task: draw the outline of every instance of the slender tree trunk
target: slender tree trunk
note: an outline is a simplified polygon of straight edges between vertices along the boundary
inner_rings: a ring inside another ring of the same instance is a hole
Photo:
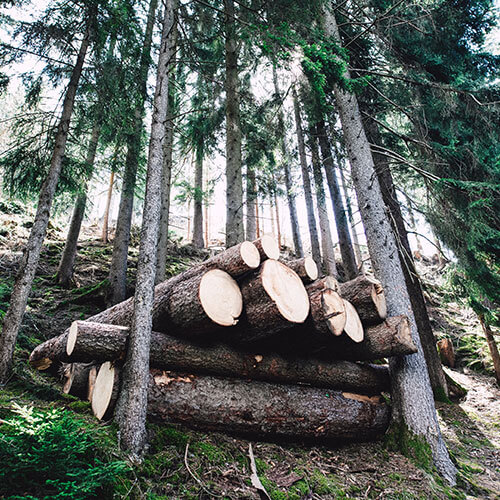
[[[290,157],[286,142],[286,137],[282,107],[280,106],[277,118],[278,120],[278,132],[280,136],[280,146],[282,154],[286,193],[290,218],[292,234],[294,245],[295,253],[297,257],[301,257],[304,255],[301,238],[298,220],[295,198],[295,192],[293,186],[293,180],[289,162]],[[277,73],[275,64],[273,62],[273,78],[275,94],[281,99],[281,94],[279,86]]]
[[[324,186],[316,135],[309,131],[309,143],[311,152],[314,181],[315,183],[316,201],[319,217],[323,262],[323,266],[327,275],[338,277],[335,258],[334,249],[330,227],[330,223],[327,211]]]
[[[57,272],[57,281],[64,287],[69,287],[72,278],[75,256],[76,258],[78,240],[85,211],[87,198],[88,182],[85,182],[83,189],[77,196],[65,244]],[[101,126],[97,120],[93,127],[87,153],[86,164],[93,170],[94,163],[100,134]]]
[[[391,172],[384,156],[374,153],[373,159],[383,198],[391,216],[391,225],[400,245],[398,249],[407,288],[412,308],[415,318],[425,358],[431,385],[436,399],[443,400],[448,394],[447,384],[440,357],[436,345],[436,341],[430,321],[423,293],[413,259],[404,220],[398,200]],[[379,144],[378,130],[377,125],[372,121],[368,121],[366,130],[370,144]]]
[[[342,188],[343,189],[349,222],[351,230],[353,244],[356,260],[357,260],[358,268],[363,273],[363,261],[361,253],[359,241],[356,229],[351,203],[351,199],[348,190],[342,166],[339,165],[339,170]]]
[[[109,183],[106,204],[104,214],[102,232],[101,240],[102,238],[103,243],[108,243],[108,237],[109,217],[111,202],[114,182],[115,173],[113,169],[110,174],[110,178]]]
[[[155,16],[158,0],[150,0],[144,43],[139,66],[137,102],[132,120],[132,131],[127,136],[127,151],[118,216],[117,220],[109,278],[109,288],[107,300],[109,306],[125,300],[126,296],[126,284],[128,249],[132,219],[134,196],[141,143],[141,138],[143,123],[144,106],[147,95],[147,79],[150,62],[150,54]]]
[[[255,201],[255,211],[256,229],[256,233],[257,239],[261,237],[261,232],[259,216],[259,210],[258,195]]]
[[[255,171],[251,167],[247,166],[247,170],[246,203],[247,207],[246,212],[246,239],[249,241],[253,241],[258,238],[257,233],[257,189]]]
[[[224,0],[225,12],[225,56],[226,76],[225,81],[226,103],[226,234],[226,247],[228,248],[244,240],[243,207],[242,171],[241,152],[241,137],[238,66],[238,43],[236,31],[234,0]]]
[[[417,227],[415,219],[413,210],[411,206],[411,201],[409,197],[408,197],[405,192],[405,197],[407,205],[406,207],[407,209],[410,221],[410,227],[414,233],[415,238],[417,246],[417,249],[421,256],[423,256],[423,249],[422,244],[420,238],[418,234]]]
[[[281,238],[281,232],[280,215],[279,213],[278,198],[275,190],[274,195],[275,212],[276,220],[276,228],[277,236],[278,246],[281,250],[282,245]]]
[[[339,244],[343,266],[347,279],[354,279],[358,274],[353,246],[351,241],[346,214],[337,180],[335,174],[335,165],[333,160],[331,147],[327,134],[325,123],[322,119],[317,125],[317,132],[325,171],[330,192],[339,240]]]
[[[38,202],[37,211],[12,292],[9,307],[5,316],[0,337],[0,384],[6,382],[11,363],[16,341],[25,311],[28,298],[34,278],[47,228],[52,204],[61,169],[77,90],[90,40],[90,30],[88,28],[87,32],[81,43],[76,62],[73,68],[64,99],[61,117],[58,126],[49,171],[41,188]],[[93,22],[95,15],[94,11],[89,22]]]
[[[161,205],[161,187],[165,129],[164,120],[167,115],[168,101],[168,71],[173,56],[170,38],[175,20],[173,0],[166,2],[156,80],[148,158],[147,176],[137,275],[134,309],[126,358],[121,374],[122,382],[116,413],[120,429],[121,447],[129,452],[133,460],[140,460],[146,440],[146,414],[149,368],[149,361],[152,321],[152,308],[154,296],[154,286],[156,267],[156,251],[158,240]]]
[[[479,314],[478,316],[482,328],[486,338],[490,353],[493,363],[496,381],[500,386],[500,356],[494,335],[489,325],[482,314]]]
[[[321,255],[319,243],[317,226],[314,212],[314,208],[311,185],[307,164],[305,147],[299,103],[296,89],[293,87],[293,98],[296,129],[299,157],[301,168],[308,220],[308,224],[311,243],[311,250],[312,256],[317,265],[321,267]]]
[[[390,358],[393,403],[392,418],[393,426],[391,433],[397,441],[408,443],[408,439],[420,439],[427,444],[437,470],[451,484],[456,484],[456,470],[450,458],[440,431],[431,387],[424,356],[408,292],[395,238],[387,215],[370,148],[364,129],[356,97],[335,85],[334,90],[345,139],[346,146],[352,169],[353,179],[366,232],[370,254],[376,275],[383,285],[387,301],[389,316],[404,314],[409,318],[413,340],[418,350],[416,354]],[[342,43],[334,16],[327,7],[325,12],[325,31],[338,43]]]
[[[193,238],[192,243],[197,248],[204,248],[203,233],[203,148],[202,148],[196,152],[195,161],[195,178],[194,187],[195,191],[194,196],[194,207],[193,230]]]

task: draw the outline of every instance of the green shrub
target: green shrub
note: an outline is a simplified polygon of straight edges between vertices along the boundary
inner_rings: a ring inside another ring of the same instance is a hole
[[[128,467],[124,461],[111,460],[106,456],[102,431],[95,427],[91,427],[82,420],[65,410],[56,409],[46,410],[15,406],[13,415],[3,421],[0,426],[0,497],[20,498],[69,499],[104,498],[111,497],[112,484],[127,473]]]

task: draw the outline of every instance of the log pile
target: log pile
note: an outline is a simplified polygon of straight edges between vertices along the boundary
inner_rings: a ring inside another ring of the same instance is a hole
[[[148,416],[153,421],[182,422],[196,427],[264,437],[343,439],[371,439],[383,433],[388,425],[389,409],[381,395],[391,389],[387,365],[365,363],[391,356],[410,354],[416,351],[406,316],[386,318],[385,298],[379,282],[365,276],[340,284],[330,276],[318,278],[318,270],[311,258],[288,261],[279,259],[279,249],[273,237],[265,236],[255,242],[243,242],[158,285],[155,289],[151,346]],[[30,355],[30,365],[40,370],[59,370],[65,381],[62,391],[91,401],[95,417],[105,420],[111,418],[120,387],[120,367],[124,361],[134,302],[131,298],[84,321],[75,321],[66,331],[38,346]]]

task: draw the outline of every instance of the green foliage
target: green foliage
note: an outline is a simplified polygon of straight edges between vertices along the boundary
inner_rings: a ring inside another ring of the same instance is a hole
[[[2,321],[7,311],[9,304],[12,286],[10,282],[6,281],[1,281],[0,284],[0,322]]]
[[[124,461],[112,460],[104,453],[104,435],[95,427],[91,433],[86,423],[65,410],[37,410],[33,408],[14,406],[14,415],[5,419],[0,427],[0,495],[50,499],[81,499],[98,497],[103,498],[108,494],[114,482],[127,472],[128,467]]]

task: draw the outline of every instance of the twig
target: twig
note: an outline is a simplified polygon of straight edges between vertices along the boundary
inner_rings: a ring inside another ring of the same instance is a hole
[[[252,445],[253,444],[249,443],[249,451],[248,453],[250,461],[251,475],[250,479],[253,487],[256,488],[261,498],[267,500],[271,500],[268,494],[258,476],[257,471]]]
[[[199,478],[195,476],[195,475],[191,470],[188,463],[188,456],[189,442],[187,442],[186,445],[184,457],[184,463],[188,472],[191,476],[201,488],[204,492],[210,496],[218,498],[222,498],[222,496],[217,495],[208,490]]]

